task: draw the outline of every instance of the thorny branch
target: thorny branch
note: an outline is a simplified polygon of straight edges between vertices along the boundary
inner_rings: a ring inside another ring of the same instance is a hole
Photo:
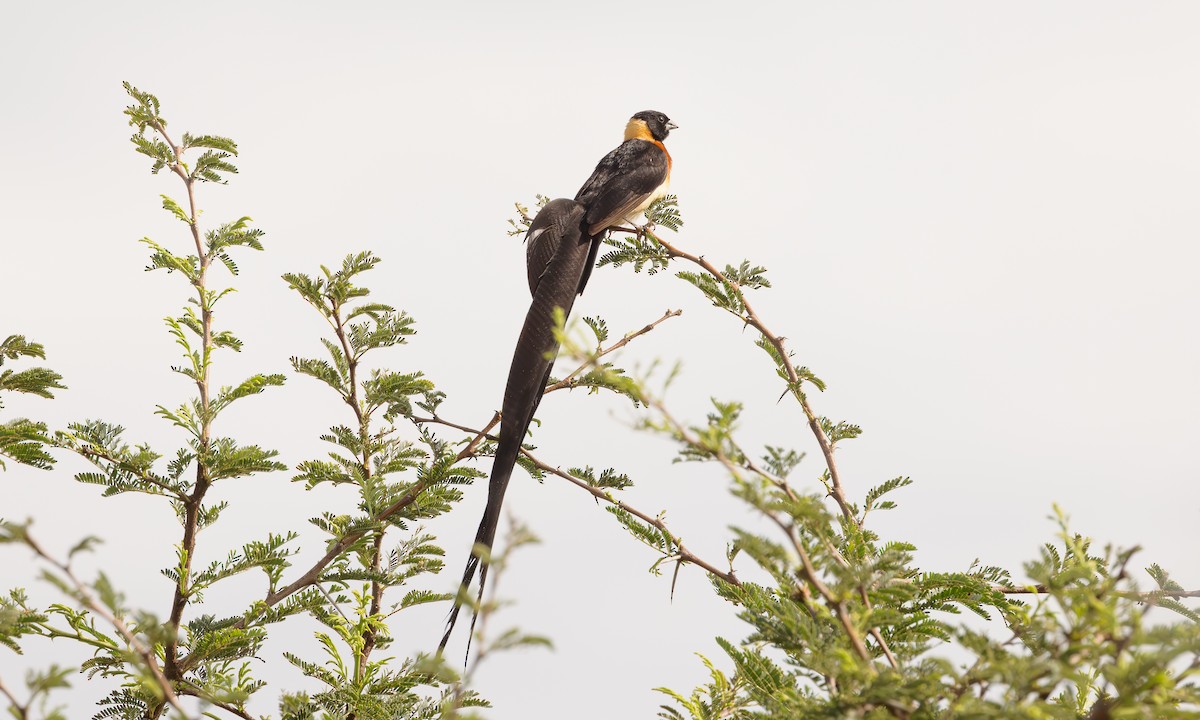
[[[788,378],[788,388],[799,404],[823,454],[829,475],[829,494],[834,499],[843,515],[852,523],[859,524],[846,498],[834,455],[834,446],[822,428],[819,417],[813,410],[802,387],[803,379],[792,362],[784,338],[771,331],[761,319],[736,282],[731,280],[715,266],[701,256],[692,255],[667,242],[650,230],[643,228],[642,233],[662,246],[670,257],[684,260],[695,264],[737,294],[741,306],[745,309],[744,313],[732,313],[747,324],[755,328],[774,349]]]
[[[669,537],[676,548],[680,562],[693,564],[728,583],[736,585],[741,584],[732,570],[724,571],[696,555],[683,544],[680,538],[672,533],[662,519],[639,510],[616,498],[607,489],[595,487],[584,480],[547,463],[522,448],[521,453],[540,470],[564,479],[587,491],[594,497],[622,510],[657,529]],[[582,373],[596,364],[599,359],[623,347],[633,340],[649,332],[668,319],[681,315],[681,310],[667,310],[661,317],[637,330],[627,334],[609,346],[598,348],[596,352],[560,381],[549,386],[544,390],[544,394],[575,387],[574,380]],[[437,424],[474,435],[474,438],[460,454],[460,460],[468,450],[472,453],[482,438],[498,439],[488,433],[499,421],[498,414],[481,430],[473,428],[438,417],[411,417],[412,422],[419,424]]]
[[[731,457],[719,447],[710,447],[704,444],[669,412],[662,401],[655,397],[643,393],[640,398],[644,404],[658,412],[676,436],[690,447],[713,455],[734,479],[741,479],[740,469],[746,469],[770,483],[791,498],[796,498],[788,482],[761,469],[741,450],[737,448],[738,461]],[[793,546],[802,564],[802,575],[822,596],[838,618],[850,638],[856,653],[864,660],[871,660],[870,656],[861,638],[851,622],[845,603],[834,596],[819,578],[808,554],[799,541],[794,524],[783,522],[775,513],[767,512],[766,516],[783,531]],[[892,667],[897,668],[899,664],[878,627],[872,627],[869,632],[876,641]],[[844,566],[849,565],[838,549],[830,544],[826,544],[832,556]],[[869,611],[872,607],[866,588],[860,584],[857,590]],[[806,589],[805,594],[806,604],[812,603]]]
[[[672,533],[662,519],[639,510],[616,498],[606,489],[596,487],[577,477],[545,462],[522,447],[521,453],[538,469],[566,480],[590,493],[594,497],[629,513],[666,534],[677,549],[680,560],[700,567],[714,576],[736,586],[741,584],[732,570],[722,571],[714,565],[697,556],[684,546],[680,538]],[[414,417],[412,421],[423,424],[437,424],[470,433],[484,434],[480,431],[437,417]],[[490,439],[497,440],[494,436],[484,435]]]

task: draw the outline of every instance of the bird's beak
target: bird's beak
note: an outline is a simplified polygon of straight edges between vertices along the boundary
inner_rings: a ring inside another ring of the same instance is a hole
[[[668,130],[671,130],[678,129],[679,126],[673,122],[669,121],[668,122],[666,126]]]

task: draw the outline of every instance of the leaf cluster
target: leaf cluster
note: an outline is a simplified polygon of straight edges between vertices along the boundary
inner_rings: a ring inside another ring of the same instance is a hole
[[[804,455],[771,445],[756,462],[737,440],[742,404],[715,400],[703,424],[679,422],[637,382],[634,389],[650,409],[638,426],[677,442],[677,461],[718,462],[728,473],[735,497],[763,518],[768,529],[735,527],[728,557],[748,557],[761,579],[750,581],[711,576],[716,593],[731,603],[749,631],[740,642],[716,638],[734,668],[729,676],[704,659],[710,680],[687,694],[659,688],[675,702],[660,712],[662,718],[1012,718],[1195,717],[1200,711],[1200,613],[1177,597],[1183,589],[1156,565],[1148,570],[1157,587],[1147,592],[1138,587],[1128,570],[1133,551],[1092,552],[1090,540],[1069,531],[1061,513],[1058,542],[1044,545],[1039,558],[1023,568],[1030,581],[1024,595],[1006,570],[977,563],[960,572],[923,572],[914,562],[915,547],[903,540],[884,540],[866,525],[875,512],[896,509],[892,494],[912,483],[903,475],[876,485],[859,504],[844,498],[831,456],[840,443],[861,436],[861,426],[814,414],[800,384],[826,388],[807,368],[797,368],[781,340],[768,332],[747,305],[745,291],[770,287],[764,268],[745,262],[719,270],[701,259],[674,252],[653,236],[618,239],[607,262],[659,269],[683,257],[700,269],[676,272],[680,279],[701,291],[712,304],[760,330],[756,343],[769,355],[822,447],[827,465],[815,477],[826,494],[799,492],[788,483]],[[675,536],[621,508],[608,508],[621,524],[658,556],[652,568],[683,555]],[[989,631],[957,620],[965,612],[991,624]],[[948,646],[970,655],[966,664],[946,658]]]
[[[227,183],[224,175],[237,173],[237,168],[229,160],[237,155],[237,144],[229,138],[206,134],[194,135],[185,132],[176,146],[167,134],[167,121],[162,115],[160,102],[156,96],[124,81],[123,86],[127,94],[133,101],[124,111],[129,123],[136,131],[131,138],[137,152],[153,160],[151,172],[156,174],[166,167],[188,182],[204,182]],[[186,214],[171,200],[172,207],[167,208],[186,222],[195,224],[196,218]],[[204,151],[189,165],[184,159],[185,152],[194,148],[200,148]],[[168,199],[164,197],[164,206]]]
[[[66,388],[61,383],[62,376],[48,368],[36,367],[19,370],[4,367],[6,362],[27,358],[45,359],[44,347],[19,335],[9,335],[0,345],[0,410],[3,406],[3,393],[7,392],[27,394],[45,398],[53,398],[53,390]],[[5,458],[18,463],[48,470],[53,465],[53,459],[43,448],[48,442],[46,424],[23,418],[0,421],[0,470],[6,469]]]

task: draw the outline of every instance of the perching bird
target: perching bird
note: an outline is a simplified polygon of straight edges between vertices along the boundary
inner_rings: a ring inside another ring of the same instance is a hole
[[[569,316],[575,297],[584,291],[606,229],[641,214],[652,202],[666,193],[672,161],[662,142],[676,125],[660,112],[645,111],[635,114],[626,125],[624,142],[604,157],[573,200],[555,199],[539,210],[526,235],[528,281],[533,298],[513,356],[502,405],[500,434],[490,477],[488,500],[462,580],[460,594],[468,591],[477,568],[480,574],[478,598],[482,599],[488,566],[481,558],[479,549],[490,550],[495,539],[503,498],[524,439],[548,381],[558,346],[554,336],[554,312],[556,307]],[[438,652],[445,649],[461,608],[461,599],[456,599]]]

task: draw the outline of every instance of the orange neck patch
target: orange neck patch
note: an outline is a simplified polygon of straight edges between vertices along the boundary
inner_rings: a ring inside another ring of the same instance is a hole
[[[649,130],[645,121],[634,118],[627,123],[624,134],[624,140],[638,139],[647,141],[652,143],[662,150],[667,159],[668,168],[667,173],[669,178],[672,162],[671,156],[662,142],[655,139]]]
[[[624,140],[639,139],[654,142],[655,141],[647,126],[646,122],[640,119],[632,118],[627,124],[624,133]]]

